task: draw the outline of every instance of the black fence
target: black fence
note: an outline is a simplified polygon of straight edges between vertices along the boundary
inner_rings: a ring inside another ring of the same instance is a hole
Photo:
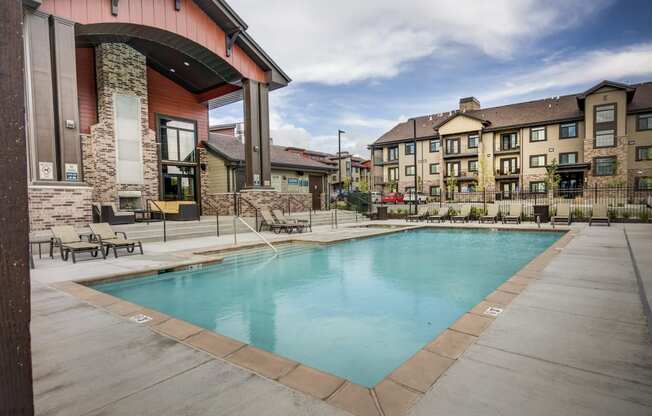
[[[610,218],[615,221],[624,221],[647,222],[652,218],[652,189],[644,190],[631,187],[584,187],[586,188],[558,189],[547,192],[514,191],[506,192],[491,189],[475,192],[443,192],[442,195],[428,197],[428,204],[436,206],[448,205],[471,204],[475,212],[483,212],[488,204],[499,204],[501,212],[507,212],[510,205],[519,204],[523,207],[523,216],[530,219],[534,219],[534,206],[547,205],[549,209],[550,215],[554,215],[559,204],[567,204],[575,221],[587,220],[592,214],[594,205],[606,206]]]

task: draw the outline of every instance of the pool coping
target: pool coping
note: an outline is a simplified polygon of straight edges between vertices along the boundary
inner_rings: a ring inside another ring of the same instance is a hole
[[[289,239],[276,242],[284,244],[302,243],[324,245],[390,234],[413,229],[441,228],[543,232],[565,232],[561,237],[443,331],[421,348],[372,388],[366,387],[218,333],[131,302],[126,301],[91,288],[88,284],[105,283],[166,272],[188,269],[199,264],[217,264],[223,260],[223,254],[239,250],[255,249],[262,244],[245,244],[241,246],[195,253],[206,257],[162,268],[150,268],[142,271],[121,273],[80,280],[53,283],[52,287],[124,319],[136,322],[136,317],[143,315],[151,319],[142,323],[154,331],[175,341],[261,375],[359,416],[374,415],[389,416],[406,414],[437,381],[491,325],[494,321],[527,286],[539,277],[539,273],[578,233],[578,229],[562,228],[553,230],[495,226],[489,227],[420,224],[358,236],[347,236],[319,241]]]

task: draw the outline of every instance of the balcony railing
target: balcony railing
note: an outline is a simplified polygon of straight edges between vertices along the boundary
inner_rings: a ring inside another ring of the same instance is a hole
[[[454,178],[458,180],[472,180],[477,179],[478,175],[477,171],[460,171],[458,172],[448,172],[444,172],[444,177],[445,179]]]
[[[519,175],[520,173],[520,168],[515,168],[511,169],[497,169],[496,171],[496,175],[497,177],[502,176],[506,176]]]
[[[466,151],[462,152],[455,153],[446,151],[444,153],[444,158],[458,158],[478,156],[478,150],[477,148],[473,148],[471,149],[467,149]]]

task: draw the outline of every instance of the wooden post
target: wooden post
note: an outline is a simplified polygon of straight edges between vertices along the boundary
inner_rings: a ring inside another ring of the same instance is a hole
[[[0,101],[0,147],[0,216],[0,259],[0,414],[21,415],[33,415],[33,401],[30,332],[30,285],[28,263],[28,218],[24,91],[24,74],[22,12],[22,0],[5,0],[0,17]]]

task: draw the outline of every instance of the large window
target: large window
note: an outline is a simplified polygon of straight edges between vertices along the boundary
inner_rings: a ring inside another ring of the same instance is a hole
[[[454,138],[456,139],[447,139],[446,142],[446,153],[449,154],[456,154],[460,153],[460,142],[459,138]]]
[[[505,158],[500,161],[500,168],[501,166],[500,173],[503,175],[515,174],[518,173],[518,163],[517,158]]]
[[[572,122],[568,123],[562,123],[560,126],[560,137],[561,139],[570,138],[574,138],[578,137],[577,128],[577,122]]]
[[[469,161],[468,162],[468,171],[471,172],[477,172],[478,170],[478,160],[471,160]]]
[[[518,138],[516,133],[507,133],[501,135],[501,145],[500,149],[503,150],[511,150],[518,149],[519,147]]]
[[[530,167],[533,168],[545,167],[546,165],[546,155],[533,155],[531,156],[530,157]]]
[[[612,176],[616,174],[616,166],[617,160],[615,156],[611,157],[602,157],[594,158],[594,176]]]
[[[597,106],[595,110],[595,122],[598,123],[612,122],[615,121],[615,106],[616,105],[612,104],[607,105]]]
[[[616,145],[615,137],[616,139],[616,108],[615,104],[608,104],[595,107],[594,121],[595,141],[593,146],[597,148],[604,147],[611,147]]]
[[[652,113],[647,113],[645,114],[641,114],[637,116],[637,130],[652,130]]]
[[[546,139],[546,130],[545,126],[542,126],[538,127],[534,127],[530,129],[530,141],[532,142],[536,142],[545,141]]]
[[[195,200],[196,195],[195,190],[195,167],[183,166],[165,165],[162,167],[163,187],[163,200],[186,200],[191,201]]]
[[[652,146],[639,146],[641,147],[636,147],[636,160],[639,161],[652,160]]]
[[[439,163],[433,163],[431,164],[430,165],[430,174],[439,174],[440,172],[440,167]]]
[[[615,145],[615,135],[614,130],[601,130],[596,132],[595,147],[611,147]]]
[[[414,155],[415,151],[415,144],[413,143],[406,143],[405,146],[405,154],[408,155]]]
[[[561,165],[572,164],[576,164],[577,162],[578,153],[576,152],[570,152],[566,153],[560,153],[559,158],[559,164]]]
[[[388,181],[398,181],[399,177],[399,174],[398,167],[393,167],[395,168],[389,168],[388,171]]]
[[[447,164],[447,176],[452,176],[456,177],[460,175],[460,162],[450,162],[448,163]]]
[[[388,150],[388,161],[393,161],[398,160],[399,155],[399,151],[398,146],[393,146],[395,147],[389,147]]]
[[[405,166],[405,175],[408,176],[414,176],[415,174],[415,166],[413,165],[409,165]]]
[[[136,96],[120,95],[115,95],[114,99],[115,115],[115,132],[117,167],[117,177],[118,183],[125,184],[143,184],[143,169],[142,144],[140,118],[141,114],[140,109],[140,98]]]
[[[535,182],[530,182],[529,186],[530,188],[530,192],[535,193],[545,193],[546,191],[546,183],[542,181],[539,181]]]
[[[191,163],[196,161],[195,158],[196,138],[195,131],[195,123],[160,117],[159,120],[160,128],[161,156],[162,160],[167,161],[187,162]]]
[[[468,147],[469,149],[476,148],[478,147],[479,137],[477,134],[472,134],[468,136]]]
[[[430,152],[439,152],[440,148],[440,140],[438,139],[434,139],[430,141]]]

